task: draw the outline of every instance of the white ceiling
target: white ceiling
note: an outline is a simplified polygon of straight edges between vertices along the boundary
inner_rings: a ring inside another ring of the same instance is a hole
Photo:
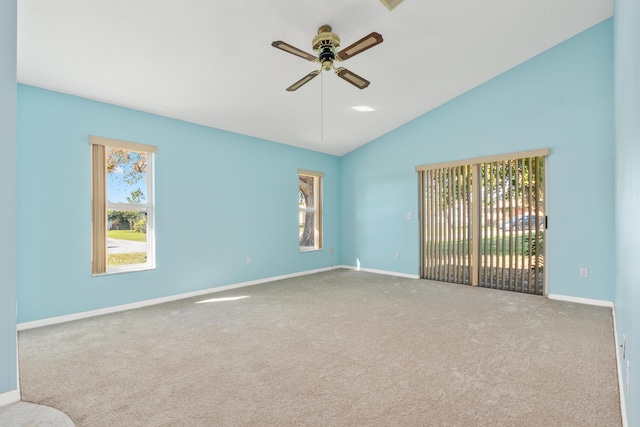
[[[390,13],[378,0],[325,0],[319,1],[283,0],[260,1],[164,0],[19,0],[18,5],[18,81],[27,84],[321,152],[343,155],[613,15],[613,0],[407,0]],[[279,39],[312,54],[311,40],[322,24],[330,24],[345,47],[374,31],[381,33],[385,41],[340,65],[371,81],[371,86],[361,91],[328,71],[296,91],[287,93],[285,89],[318,66],[272,47],[270,43]],[[350,107],[366,105],[376,109],[372,112],[356,112]]]

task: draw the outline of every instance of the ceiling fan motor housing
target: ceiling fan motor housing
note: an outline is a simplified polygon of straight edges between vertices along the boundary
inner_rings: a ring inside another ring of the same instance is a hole
[[[340,39],[335,33],[331,32],[331,27],[328,25],[324,25],[318,29],[318,34],[313,38],[312,43],[313,49],[319,56],[319,60],[322,65],[323,69],[327,71],[331,69],[336,58],[335,51],[340,45]]]

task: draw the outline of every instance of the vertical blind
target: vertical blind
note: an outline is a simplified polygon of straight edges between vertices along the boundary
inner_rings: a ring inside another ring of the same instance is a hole
[[[92,155],[92,233],[93,237],[92,246],[92,273],[97,274],[106,272],[107,268],[107,212],[106,159],[106,147],[103,145],[91,145]]]
[[[423,172],[424,218],[425,235],[424,244],[425,253],[424,277],[433,280],[470,284],[471,276],[471,226],[472,222],[471,195],[472,178],[470,166],[455,166],[457,167],[433,169]]]
[[[544,265],[543,251],[546,220],[543,191],[544,175],[544,159],[540,157],[522,158],[482,164],[483,177],[482,212],[482,250],[480,286],[537,294],[543,294],[543,277],[542,272]]]
[[[416,167],[420,177],[421,201],[421,276],[427,279],[516,291],[541,295],[544,291],[544,232],[546,228],[546,218],[544,192],[544,165],[549,149]]]

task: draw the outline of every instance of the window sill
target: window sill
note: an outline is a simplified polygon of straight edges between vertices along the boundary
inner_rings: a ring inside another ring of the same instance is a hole
[[[116,274],[135,272],[146,271],[151,270],[155,270],[156,268],[155,266],[145,265],[136,265],[134,266],[126,266],[110,267],[107,272],[103,273],[93,274],[91,275],[95,277],[100,276],[106,276]]]
[[[323,250],[323,248],[307,247],[300,247],[299,252],[302,253],[310,252],[321,251]]]

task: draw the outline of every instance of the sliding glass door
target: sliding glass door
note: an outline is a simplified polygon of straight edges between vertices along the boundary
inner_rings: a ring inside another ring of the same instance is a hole
[[[544,190],[545,174],[544,167],[548,149],[529,152],[442,164],[419,166],[421,194],[421,276],[426,279],[472,285],[542,295],[544,291],[544,260],[546,217]]]

